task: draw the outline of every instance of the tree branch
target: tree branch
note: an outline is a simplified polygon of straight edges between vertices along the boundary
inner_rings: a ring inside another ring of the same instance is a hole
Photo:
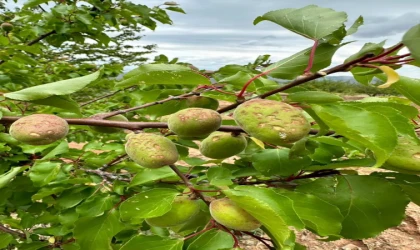
[[[54,30],[52,31],[51,31],[42,35],[31,41],[26,44],[28,46],[34,45],[35,44],[49,36],[56,33],[56,31]],[[0,61],[0,65],[6,62],[7,61],[1,60]]]
[[[335,73],[340,72],[345,72],[349,70],[352,66],[369,58],[373,56],[371,52],[359,58],[339,65],[338,65],[325,71],[321,72],[312,73],[306,76],[299,78],[281,87],[265,93],[252,98],[248,99],[244,101],[235,103],[217,110],[220,114],[221,113],[234,109],[242,103],[252,99],[256,99],[259,98],[263,99],[272,95],[299,85],[313,80],[319,78]]]
[[[120,128],[132,130],[141,130],[147,128],[168,128],[168,124],[164,122],[128,122],[107,120],[103,120],[91,118],[63,118],[68,124],[73,125],[85,125],[89,126],[110,127]],[[219,131],[241,133],[246,133],[241,127],[237,126],[226,125],[222,125],[218,130]],[[0,120],[0,124],[10,124],[23,117],[7,116],[3,116]],[[316,134],[320,131],[316,129],[311,129],[309,133],[312,134]],[[335,133],[334,131],[330,131],[325,135],[334,135]]]
[[[26,234],[23,233],[16,230],[11,229],[2,224],[0,224],[0,231],[4,231],[3,232],[11,234],[19,237],[23,239],[26,239]]]

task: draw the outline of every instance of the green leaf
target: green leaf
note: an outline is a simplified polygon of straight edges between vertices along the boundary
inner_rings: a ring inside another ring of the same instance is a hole
[[[35,100],[31,101],[32,103],[40,105],[44,105],[48,106],[55,107],[65,110],[69,112],[72,112],[76,114],[81,114],[80,111],[80,107],[78,103],[67,96],[50,96],[50,97],[43,99]]]
[[[296,212],[305,224],[307,228],[309,228],[314,231],[321,236],[338,236],[342,229],[341,224],[344,218],[339,209],[335,206],[322,200],[314,195],[306,194],[301,193],[293,191],[289,191],[285,189],[275,189],[276,192],[289,198],[293,201],[293,205]]]
[[[30,0],[26,1],[23,7],[24,8],[30,8],[37,7],[38,5],[46,3],[50,1],[51,0]]]
[[[67,153],[69,150],[68,142],[63,140],[64,141],[61,141],[59,145],[53,149],[47,154],[42,158],[40,159],[43,160],[48,160],[55,157],[56,156],[65,153]]]
[[[301,75],[307,66],[312,46],[291,56],[272,64],[263,70],[266,71],[276,68],[268,74],[272,77],[282,79],[293,79],[298,76]],[[333,56],[338,49],[346,44],[337,45],[333,45],[326,43],[322,43],[317,47],[313,64],[312,71],[315,72],[325,68],[331,65],[331,61]]]
[[[358,107],[365,108],[376,107],[379,109],[383,107],[386,108],[390,108],[394,109],[406,117],[410,119],[415,119],[419,113],[419,110],[412,106],[413,105],[408,105],[392,102],[352,102],[350,103],[346,103]]]
[[[49,243],[47,242],[33,241],[35,242],[27,243],[26,243],[19,245],[19,250],[37,250],[45,247],[49,245]]]
[[[291,235],[291,232],[288,226],[292,226],[298,229],[303,229],[304,225],[294,209],[292,200],[285,196],[277,193],[271,189],[248,186],[239,186],[234,189],[223,191],[228,197],[262,223],[272,235],[272,239],[282,246],[284,245]]]
[[[12,235],[5,233],[1,233],[0,236],[0,249],[7,249],[7,247],[12,240],[14,239]]]
[[[91,25],[92,23],[92,16],[88,14],[83,14],[79,13],[75,15],[75,18],[83,23],[87,25]]]
[[[22,166],[24,167],[16,167],[12,168],[8,171],[0,176],[0,189],[6,187],[9,182],[18,174],[28,168],[27,166]]]
[[[280,175],[281,176],[289,176],[294,174],[300,170],[303,169],[311,164],[311,160],[308,156],[303,157],[289,158],[290,149],[284,148],[281,149],[266,149],[253,155],[252,156],[251,160],[255,169],[256,169],[261,173],[266,176]]]
[[[23,101],[30,101],[48,98],[48,97],[58,95],[66,95],[74,93],[82,89],[94,81],[100,78],[103,72],[103,67],[101,69],[91,74],[81,77],[74,78],[41,85],[34,86],[17,91],[13,92],[5,93],[4,96],[10,99],[18,100]]]
[[[61,168],[61,163],[57,162],[51,162],[48,161],[44,162],[36,162],[33,167],[32,166],[29,175],[30,178],[34,184],[34,186],[41,187],[39,186],[44,186],[48,184],[57,177],[58,174]]]
[[[393,84],[392,87],[393,88],[413,102],[418,105],[420,105],[420,87],[419,89],[420,83],[420,79],[410,78],[411,77],[400,76],[400,77],[399,81]],[[376,76],[382,80],[383,80],[387,79],[383,76]]]
[[[358,28],[362,25],[364,24],[364,18],[361,16],[359,16],[353,24],[347,31],[347,36],[349,36],[357,32]]]
[[[220,167],[212,167],[208,169],[207,173],[207,177],[210,182],[211,185],[220,186],[228,186],[233,184],[233,182],[231,180],[233,177],[230,170],[226,168]]]
[[[140,66],[140,67],[129,72],[124,76],[122,81],[116,82],[115,86],[119,88],[123,88],[134,85],[152,85],[157,84],[172,85],[176,84],[189,85],[195,86],[203,84],[211,84],[209,79],[195,72],[190,68],[186,66],[175,64],[146,64]]]
[[[131,187],[141,185],[165,178],[170,178],[175,177],[177,176],[172,169],[167,166],[164,167],[156,169],[141,169],[132,180],[129,186]]]
[[[370,175],[377,177],[383,178],[401,187],[403,190],[409,197],[411,201],[420,206],[420,176],[416,175],[406,174],[391,172],[385,173],[387,172],[375,172]]]
[[[258,17],[254,21],[254,26],[260,22],[265,20],[273,22],[291,31],[310,39],[318,40],[331,34],[342,26],[347,19],[347,14],[344,12],[338,12],[329,8],[324,8],[314,5],[309,5],[299,9],[291,8],[272,11]]]
[[[257,75],[258,74],[253,74],[246,72],[240,71],[235,74],[219,80],[218,82],[228,84],[233,86],[237,89],[242,89],[243,86],[251,79]],[[250,91],[254,91],[257,87],[258,88],[268,85],[274,85],[278,86],[278,85],[275,81],[266,79],[264,78],[260,78],[253,80],[253,82],[246,88]]]
[[[302,91],[298,92],[292,93],[287,96],[287,101],[293,102],[306,103],[320,103],[318,104],[326,103],[343,101],[344,99],[337,95],[326,92],[320,91]]]
[[[157,188],[142,192],[131,197],[125,201],[120,205],[120,211],[122,220],[127,221],[136,222],[140,221],[145,218],[148,218],[160,216],[166,213],[171,209],[172,203],[179,192],[175,190],[171,189],[163,188]]]
[[[323,121],[338,134],[355,141],[363,145],[372,151],[376,157],[376,163],[374,167],[380,167],[389,157],[397,144],[397,134],[395,129],[387,117],[377,113],[366,110],[361,108],[343,104],[326,104],[324,105],[313,105],[312,108]]]
[[[403,44],[407,47],[411,54],[411,55],[415,60],[420,62],[420,24],[418,24],[407,31],[404,35],[402,39]]]
[[[385,43],[385,41],[381,41],[383,42],[377,44],[375,43],[367,43],[362,47],[360,51],[354,54],[345,60],[344,62],[348,62],[354,60],[363,56],[369,53],[374,53],[372,54],[377,55],[384,51],[384,49],[383,47]],[[370,71],[373,69],[365,69],[364,70]]]
[[[201,234],[194,239],[188,247],[187,250],[211,250],[227,248],[231,248],[234,244],[234,242],[232,236],[228,233],[220,230],[214,229],[211,230],[206,232],[202,234]]]
[[[156,236],[137,235],[132,238],[124,244],[122,246],[119,250],[136,250],[140,249],[167,250],[182,250],[183,242],[181,239],[173,239]]]
[[[119,221],[118,210],[111,210],[111,211],[99,217],[89,218],[82,218],[77,221],[73,233],[74,237],[79,245],[81,249],[98,250],[112,250],[111,243],[112,237],[123,229],[123,224]]]
[[[88,199],[83,203],[81,205],[77,206],[76,211],[81,217],[95,217],[103,215],[104,212],[110,209],[117,203],[119,199],[117,197],[108,195],[96,195]]]
[[[338,207],[344,217],[342,228],[340,235],[349,239],[359,239],[375,237],[383,231],[391,227],[397,226],[401,223],[405,216],[405,209],[409,202],[407,196],[402,192],[401,188],[383,179],[371,176],[361,176],[355,175],[353,176],[342,176],[321,178],[309,183],[301,185],[296,188],[297,192],[312,194],[329,203]]]

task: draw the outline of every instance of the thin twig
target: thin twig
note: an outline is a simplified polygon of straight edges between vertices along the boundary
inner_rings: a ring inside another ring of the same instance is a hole
[[[126,178],[115,175],[111,173],[105,172],[98,169],[91,169],[79,168],[79,169],[84,171],[88,173],[92,173],[97,175],[103,178],[103,179],[116,180],[127,182],[131,182],[131,180],[130,178]]]
[[[124,155],[121,155],[117,157],[108,163],[103,165],[99,170],[104,171],[110,167],[118,163],[126,157],[127,157],[127,154],[122,154]]]
[[[82,107],[97,101],[113,96],[119,93],[120,92],[124,91],[133,87],[135,86],[130,86],[128,87],[114,92],[98,97],[86,102],[80,104],[79,106]]]
[[[181,179],[188,188],[198,197],[202,200],[208,205],[210,204],[210,202],[206,200],[204,196],[197,190],[195,189],[193,185],[183,173],[174,165],[169,165],[169,166]]]
[[[121,114],[123,114],[137,110],[164,103],[169,101],[182,99],[183,98],[201,94],[198,92],[193,92],[195,91],[187,93],[177,96],[171,96],[167,98],[162,100],[144,104],[139,106],[133,107],[126,109],[117,110],[112,112],[110,112],[100,116],[97,116],[103,119],[107,118]]]
[[[339,72],[345,72],[349,70],[352,66],[364,60],[373,56],[371,52],[359,58],[342,64],[341,64],[329,69],[322,72],[318,72],[310,74],[306,76],[298,78],[295,80],[281,87],[265,93],[249,99],[239,102],[230,105],[219,109],[218,108],[217,112],[222,113],[234,109],[242,103],[249,100],[259,98],[263,99],[275,94],[291,88],[299,85],[325,76],[331,74]]]
[[[51,31],[42,35],[31,41],[26,44],[28,46],[34,45],[35,44],[49,36],[56,33],[56,31],[54,30],[52,31]],[[7,61],[1,60],[0,61],[0,65],[6,62]]]
[[[241,232],[252,237],[256,239],[265,245],[268,249],[273,250],[275,250],[275,248],[274,248],[267,243],[266,241],[268,241],[272,242],[271,239],[267,239],[253,234],[249,232]]]

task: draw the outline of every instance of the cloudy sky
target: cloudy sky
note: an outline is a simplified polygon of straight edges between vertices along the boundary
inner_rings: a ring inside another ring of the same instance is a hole
[[[245,64],[254,60],[258,55],[270,54],[273,62],[293,54],[312,45],[311,41],[293,33],[271,22],[264,21],[254,26],[253,21],[256,17],[269,11],[285,8],[300,8],[310,4],[331,8],[337,11],[345,11],[348,15],[348,28],[361,15],[365,18],[365,23],[355,35],[346,38],[347,41],[358,41],[340,48],[333,59],[333,64],[338,64],[352,54],[358,51],[365,42],[380,42],[387,39],[386,46],[391,46],[398,42],[407,30],[420,22],[420,0],[383,0],[379,1],[375,0],[295,0],[291,1],[271,0],[180,0],[177,1],[187,14],[170,12],[174,25],[159,25],[155,31],[144,31],[145,37],[138,42],[142,44],[158,44],[157,54],[165,54],[170,58],[177,57],[182,61],[190,62],[202,69],[216,69],[228,63]],[[400,73],[408,76],[420,78],[420,68],[406,67],[406,69],[401,69]],[[157,5],[163,2],[155,0],[144,1],[132,0],[135,2],[150,5]]]

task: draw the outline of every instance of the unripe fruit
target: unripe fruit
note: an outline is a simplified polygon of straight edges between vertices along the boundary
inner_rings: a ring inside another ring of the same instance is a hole
[[[192,200],[185,196],[177,196],[172,204],[171,210],[163,215],[159,216],[160,217],[147,218],[146,221],[149,225],[159,227],[171,227],[181,225],[185,223],[198,213],[200,209],[200,206],[197,200]]]
[[[97,132],[104,133],[116,133],[121,131],[124,129],[112,127],[93,126],[90,126],[91,129]],[[103,120],[117,121],[128,122],[128,119],[124,116],[120,114],[118,115],[106,118]]]
[[[209,97],[201,96],[192,96],[186,98],[186,104],[188,108],[194,108],[192,107],[201,108],[205,108],[215,110],[217,110],[219,106],[219,102],[215,99]]]
[[[244,135],[240,135],[234,136],[230,133],[217,131],[211,134],[201,142],[200,148],[200,152],[205,156],[209,158],[218,159],[222,159],[230,157],[240,153],[245,149],[247,145],[247,141]]]
[[[171,115],[168,120],[168,128],[177,135],[181,137],[188,138],[196,138],[198,139],[207,137],[210,134],[220,128],[222,121],[221,115],[213,110],[201,108],[188,108],[179,111]]]
[[[311,126],[309,122],[303,114],[302,111],[286,103],[271,100],[257,99],[253,99],[238,106],[234,112],[233,117],[237,124],[250,135],[262,141],[276,145],[285,146],[295,142],[301,139],[309,134]]]
[[[420,146],[417,142],[412,139],[408,137],[402,137],[398,139],[398,143],[393,152],[386,162],[386,165],[397,171],[399,170],[416,171],[420,171]]]
[[[1,24],[2,31],[3,29],[5,32],[9,32],[13,30],[14,26],[12,24],[5,22]]]
[[[229,228],[234,230],[245,231],[251,231],[256,229],[260,227],[262,224],[251,215],[243,209],[238,206],[230,199],[225,197],[225,198],[218,199],[211,202],[209,207],[211,215],[215,221]]]
[[[128,156],[136,163],[146,168],[158,168],[169,165],[173,164],[178,161],[179,155],[175,144],[169,139],[163,136],[155,134],[147,133],[141,133],[137,134],[131,133],[126,136],[127,141],[125,145],[125,150]]]
[[[35,114],[23,117],[14,122],[11,126],[9,132],[12,137],[21,142],[32,145],[45,145],[50,144],[65,137],[69,130],[69,126],[67,121],[55,115],[47,114]]]

